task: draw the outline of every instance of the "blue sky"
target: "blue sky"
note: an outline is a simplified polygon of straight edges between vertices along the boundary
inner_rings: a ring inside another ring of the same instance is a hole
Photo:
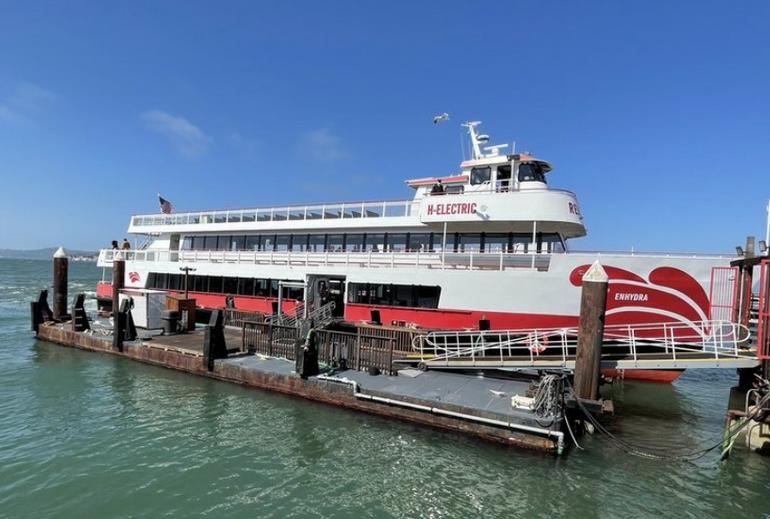
[[[765,206],[770,192],[770,10],[768,2],[329,2],[28,2],[3,3],[0,29],[0,247],[31,248],[62,244],[74,248],[97,248],[124,236],[130,214],[157,210],[156,192],[162,192],[179,210],[254,206],[278,203],[409,197],[404,179],[455,172],[461,158],[459,121],[479,118],[494,142],[516,141],[519,149],[530,150],[555,164],[550,184],[577,192],[590,236],[572,243],[574,248],[729,252],[749,234],[764,235]],[[451,123],[433,126],[431,116],[446,111],[453,115]]]

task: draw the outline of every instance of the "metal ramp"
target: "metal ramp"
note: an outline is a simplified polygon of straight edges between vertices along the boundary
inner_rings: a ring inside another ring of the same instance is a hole
[[[750,348],[751,336],[746,327],[728,321],[712,320],[686,323],[655,323],[631,325],[605,325],[602,368],[635,369],[749,368],[758,365],[756,349]],[[465,369],[469,368],[492,369],[574,369],[578,334],[578,328],[555,328],[479,331],[441,331],[415,337],[413,341],[413,353],[400,361],[417,364],[428,369]]]
[[[336,307],[336,303],[331,301],[315,309],[304,316],[305,312],[305,303],[301,301],[297,303],[294,315],[280,314],[275,314],[266,318],[266,322],[283,326],[292,327],[299,327],[302,321],[308,321],[313,320],[315,328],[324,328],[336,319],[333,314]]]

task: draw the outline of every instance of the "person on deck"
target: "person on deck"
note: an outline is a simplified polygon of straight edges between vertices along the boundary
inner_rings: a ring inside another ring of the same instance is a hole
[[[444,194],[444,187],[442,183],[441,179],[437,179],[436,183],[433,186],[431,190],[431,195],[439,195]]]
[[[117,240],[113,240],[112,239],[111,246],[113,250],[117,250],[119,249],[119,245]]]
[[[120,248],[123,250],[130,250],[131,248],[131,246],[129,242],[125,237]]]

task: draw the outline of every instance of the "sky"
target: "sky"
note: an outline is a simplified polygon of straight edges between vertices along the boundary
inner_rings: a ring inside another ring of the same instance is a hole
[[[462,159],[460,122],[479,119],[494,143],[511,142],[554,164],[549,185],[577,192],[589,235],[571,243],[572,249],[730,252],[750,234],[764,236],[770,176],[770,2],[541,1],[465,2],[284,1],[40,2],[29,0],[1,3],[0,32],[0,248],[65,247],[95,250],[125,236],[131,214],[157,211],[158,191],[180,210],[221,209],[279,204],[411,197],[405,179],[456,173]],[[452,116],[448,123],[432,125],[432,116],[446,111]]]

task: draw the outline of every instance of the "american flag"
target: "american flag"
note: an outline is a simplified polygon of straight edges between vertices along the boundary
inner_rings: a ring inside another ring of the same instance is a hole
[[[174,207],[172,203],[164,198],[159,194],[158,195],[160,209],[163,214],[170,214],[174,211]]]

